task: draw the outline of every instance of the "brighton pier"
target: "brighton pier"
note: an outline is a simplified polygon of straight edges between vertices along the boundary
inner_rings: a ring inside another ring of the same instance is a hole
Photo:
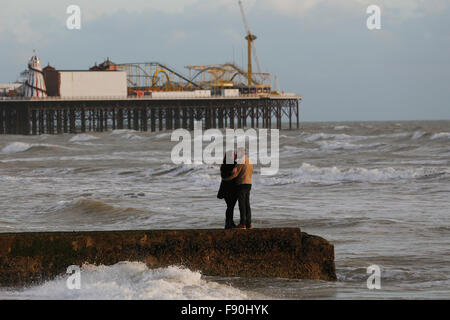
[[[205,98],[155,98],[151,97],[99,98],[94,97],[72,98],[51,97],[41,98],[5,98],[0,101],[0,134],[19,134],[26,135],[95,132],[100,132],[118,129],[133,129],[139,131],[158,131],[182,128],[193,130],[195,121],[203,121],[205,129],[214,128],[273,128],[282,129],[283,125],[288,129],[299,128],[299,104],[301,97],[295,94],[263,95],[240,95],[235,97],[212,96]],[[282,119],[286,120],[282,126]]]

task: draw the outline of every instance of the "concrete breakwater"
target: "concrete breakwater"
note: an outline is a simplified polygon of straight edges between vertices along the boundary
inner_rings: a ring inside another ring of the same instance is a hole
[[[150,268],[156,268],[177,265],[200,271],[203,275],[231,277],[272,277],[325,280],[330,281],[336,280],[334,257],[334,246],[323,238],[301,232],[300,228],[275,228],[269,229],[235,230],[149,230],[74,232],[42,232],[8,233],[0,234],[0,286],[20,286],[37,283],[65,274],[68,266],[87,263],[99,265],[112,265],[121,261],[138,261],[146,263]]]

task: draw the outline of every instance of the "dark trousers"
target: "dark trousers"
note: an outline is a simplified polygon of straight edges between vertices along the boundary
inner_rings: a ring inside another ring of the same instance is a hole
[[[234,227],[235,225],[233,220],[234,208],[237,201],[237,193],[232,193],[234,194],[228,195],[224,198],[226,202],[227,206],[226,213],[225,225],[225,229],[230,229]]]
[[[251,217],[250,196],[251,184],[243,184],[237,186],[237,195],[240,213],[240,224],[249,227],[251,223]]]

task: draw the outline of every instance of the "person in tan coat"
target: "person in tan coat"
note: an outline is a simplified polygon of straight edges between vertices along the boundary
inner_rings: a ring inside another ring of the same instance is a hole
[[[245,149],[239,149],[237,155],[238,160],[237,163],[238,163],[230,176],[222,179],[225,181],[234,180],[236,185],[238,201],[240,213],[240,224],[234,228],[245,229],[252,229],[251,218],[250,193],[252,182],[253,165],[250,160],[246,154]]]

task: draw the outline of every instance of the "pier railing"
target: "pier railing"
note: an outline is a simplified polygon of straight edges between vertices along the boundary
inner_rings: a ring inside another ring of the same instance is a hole
[[[52,97],[0,97],[0,101],[73,101],[96,100],[105,101],[118,100],[187,100],[200,100],[219,99],[223,100],[234,99],[259,99],[263,98],[278,99],[282,99],[297,98],[301,100],[301,96],[293,93],[284,93],[282,94],[241,94],[236,96],[213,95],[206,97],[193,97],[190,95],[180,95],[176,97],[152,97],[151,95],[137,96],[85,96],[63,97],[56,96]]]

